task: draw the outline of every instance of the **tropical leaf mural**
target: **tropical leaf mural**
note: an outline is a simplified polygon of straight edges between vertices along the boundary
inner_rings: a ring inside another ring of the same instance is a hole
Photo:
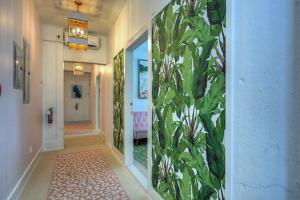
[[[124,61],[124,50],[121,51],[121,52],[117,54],[114,58],[114,79],[113,100],[113,123],[114,127],[113,132],[113,139],[114,145],[122,154],[124,151],[124,87],[125,79],[124,74],[125,70]]]
[[[226,25],[225,18],[226,0],[172,0],[153,20],[152,48],[153,62],[153,76],[152,89],[153,111],[152,138],[153,142],[152,149],[152,183],[155,190],[160,194],[163,199],[172,200],[208,200],[213,199],[224,200],[225,180],[225,149],[223,144],[225,125],[225,48],[225,29]]]

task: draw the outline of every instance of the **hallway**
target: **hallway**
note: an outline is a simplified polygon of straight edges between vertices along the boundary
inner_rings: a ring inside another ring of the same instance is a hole
[[[121,184],[128,196],[132,200],[147,200],[148,198],[146,193],[142,186],[138,182],[133,176],[120,162],[115,156],[105,142],[102,136],[97,135],[89,136],[67,137],[65,140],[65,149],[59,151],[45,152],[41,153],[39,160],[34,171],[32,175],[25,186],[18,200],[40,200],[47,199],[48,189],[51,182],[53,171],[55,165],[56,157],[67,153],[84,152],[94,150],[100,150],[105,157],[113,171],[116,175]],[[87,196],[86,199],[90,199]]]
[[[256,0],[250,1],[216,0],[0,0],[0,200],[91,200],[128,200],[300,200],[300,20],[300,0]]]

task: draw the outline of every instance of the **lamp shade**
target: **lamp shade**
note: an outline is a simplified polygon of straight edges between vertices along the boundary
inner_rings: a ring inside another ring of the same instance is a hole
[[[74,77],[75,76],[79,76],[84,75],[84,71],[82,66],[79,64],[75,64],[73,68]]]
[[[81,50],[87,50],[88,46],[88,20],[87,16],[83,15],[80,13],[76,12],[72,12],[69,16],[68,23],[69,28],[68,43],[69,48]]]

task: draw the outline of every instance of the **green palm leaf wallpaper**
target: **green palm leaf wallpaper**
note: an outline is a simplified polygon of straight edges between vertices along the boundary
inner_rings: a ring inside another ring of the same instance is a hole
[[[225,48],[225,29],[226,25],[225,18],[226,0],[173,0],[153,19],[152,42],[153,68],[152,97],[153,104],[152,137],[152,185],[162,198],[168,200],[208,200],[213,199],[224,200],[225,182],[225,149],[223,144],[225,125]]]
[[[121,52],[117,54],[114,58],[114,79],[113,100],[113,123],[114,127],[113,132],[113,139],[114,145],[122,154],[124,151],[124,85],[125,81],[124,77],[125,69],[124,63],[125,65],[124,56],[124,50],[121,51]]]

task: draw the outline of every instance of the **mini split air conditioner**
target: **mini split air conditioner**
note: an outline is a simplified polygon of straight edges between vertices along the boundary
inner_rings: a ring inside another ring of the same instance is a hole
[[[95,35],[93,35],[89,34],[88,37],[88,49],[96,50],[100,49],[101,45],[101,41],[99,36]],[[68,45],[68,32],[64,32],[64,43],[67,47]]]

